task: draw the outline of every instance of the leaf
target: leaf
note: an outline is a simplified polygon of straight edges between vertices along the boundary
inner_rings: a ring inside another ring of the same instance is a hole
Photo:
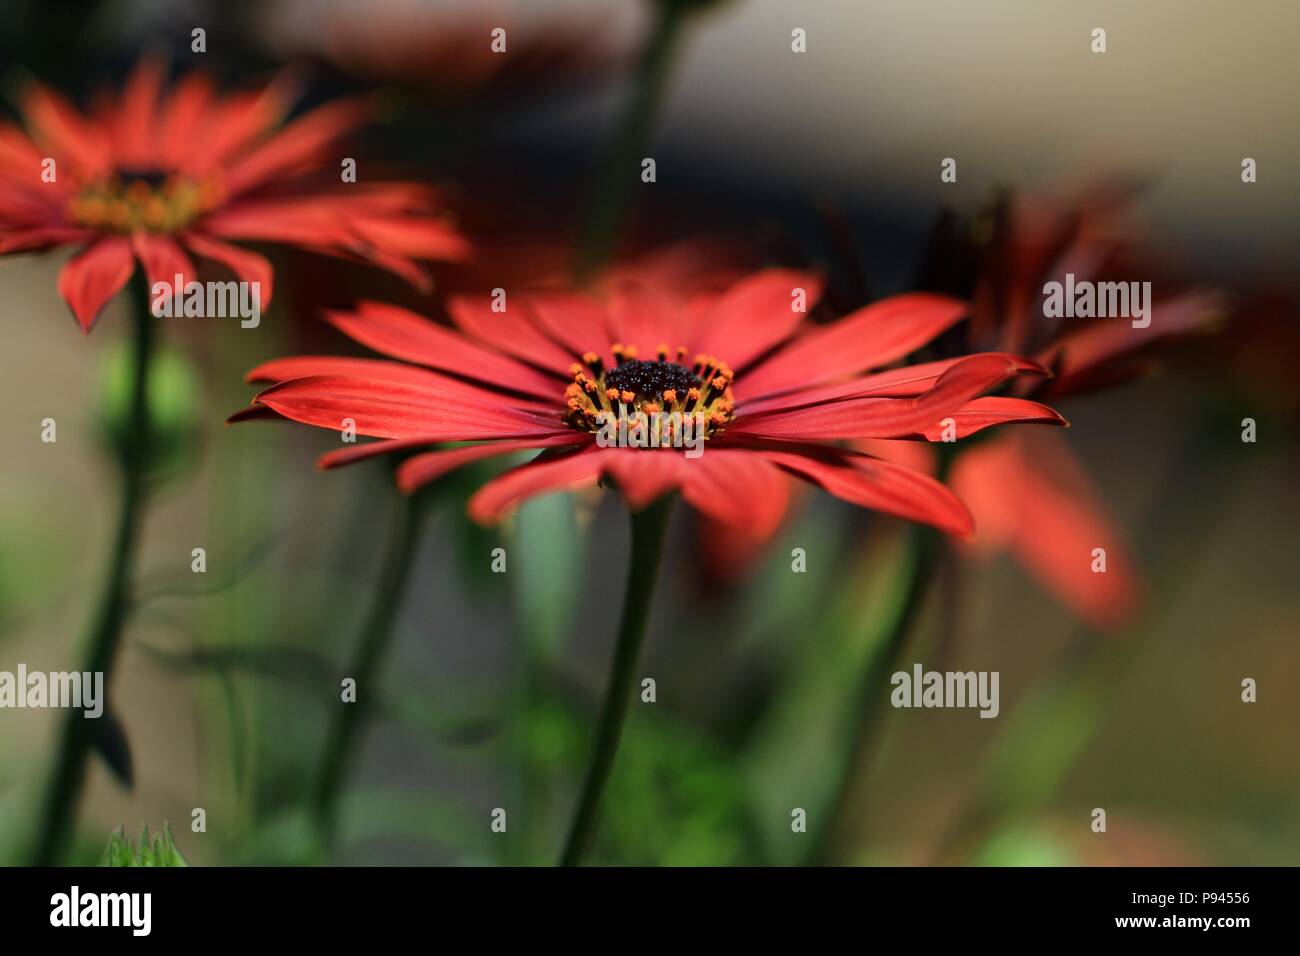
[[[92,748],[103,758],[116,779],[129,790],[133,787],[133,764],[129,746],[124,727],[114,712],[106,710],[94,723],[93,735],[91,741]]]
[[[507,576],[513,585],[516,600],[515,621],[528,646],[536,652],[548,655],[557,652],[568,638],[574,620],[581,583],[583,547],[575,513],[573,495],[551,495],[528,501],[519,508],[508,558],[513,563]]]

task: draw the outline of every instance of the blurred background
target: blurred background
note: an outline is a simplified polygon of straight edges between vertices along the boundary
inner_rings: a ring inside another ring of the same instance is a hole
[[[649,144],[658,182],[632,185],[618,258],[701,238],[737,261],[817,267],[829,275],[831,315],[925,283],[946,221],[975,223],[999,196],[1069,197],[1089,182],[1135,183],[1123,237],[1181,286],[1219,290],[1227,321],[1167,348],[1121,385],[1058,402],[1073,426],[1062,437],[1087,479],[1087,499],[1125,544],[1137,605],[1123,620],[1100,623],[1044,581],[1043,555],[945,549],[911,623],[903,666],[1001,672],[1001,716],[986,721],[965,710],[880,710],[862,687],[903,604],[914,533],[899,522],[808,493],[774,542],[739,557],[678,509],[641,673],[657,682],[656,704],[633,703],[591,860],[616,864],[1294,864],[1300,855],[1300,587],[1296,364],[1300,128],[1294,103],[1300,6],[1290,2],[923,2],[729,0],[695,4],[681,26]],[[97,760],[82,804],[75,860],[96,861],[114,827],[170,826],[190,863],[551,864],[558,851],[583,772],[612,647],[627,551],[627,524],[613,495],[552,496],[529,504],[501,529],[481,530],[464,519],[464,499],[489,472],[469,471],[435,488],[398,634],[344,790],[338,841],[323,847],[307,814],[308,787],[401,502],[384,461],[321,474],[312,462],[337,439],[296,426],[223,426],[253,394],[242,374],[272,356],[356,350],[315,315],[323,307],[385,297],[437,317],[446,292],[521,283],[565,269],[658,8],[650,1],[5,2],[0,9],[0,76],[8,93],[34,75],[83,103],[151,51],[244,89],[293,68],[309,105],[348,92],[379,90],[386,120],[355,140],[362,169],[437,183],[484,255],[470,267],[435,266],[437,289],[426,298],[372,269],[276,251],[277,301],[256,330],[169,325],[159,400],[176,437],[171,475],[148,515],[133,613],[113,692],[135,769],[129,789]],[[0,259],[4,460],[0,473],[0,670],[73,669],[113,524],[114,479],[102,453],[101,420],[117,401],[127,321],[117,302],[86,338],[55,292],[62,255]],[[25,710],[0,713],[0,862],[18,862],[35,818],[60,713]],[[208,551],[202,586],[188,568],[194,547]],[[494,26],[508,29],[508,55],[488,52]],[[59,422],[56,445],[38,440],[45,417]],[[794,547],[807,551],[808,573],[790,573]],[[190,52],[193,28],[207,29],[207,53]],[[508,573],[491,573],[495,547],[507,548]],[[957,182],[939,181],[943,158],[957,159]],[[1107,809],[1107,834],[1089,830],[1095,807]],[[1242,183],[1242,158],[1257,160],[1258,182]],[[1241,702],[1242,679],[1258,681],[1258,702]],[[807,811],[808,833],[791,832],[792,809]],[[491,832],[493,809],[507,810],[507,834]],[[1093,28],[1107,30],[1107,52],[1091,52]],[[207,832],[190,831],[193,808],[206,809]],[[1258,421],[1257,442],[1241,441],[1244,417]],[[807,53],[791,52],[793,29],[806,30]]]

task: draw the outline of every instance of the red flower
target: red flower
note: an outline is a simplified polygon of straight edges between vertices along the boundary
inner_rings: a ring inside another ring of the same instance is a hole
[[[280,128],[290,101],[281,85],[271,84],[260,92],[218,97],[206,77],[191,73],[165,94],[161,65],[142,60],[119,97],[107,99],[91,116],[82,114],[54,92],[38,85],[29,89],[20,103],[29,133],[12,124],[0,124],[0,254],[40,251],[68,245],[85,247],[61,271],[58,290],[87,331],[107,301],[128,282],[138,258],[151,283],[194,274],[190,253],[223,265],[243,281],[261,283],[261,304],[271,301],[272,269],[265,258],[230,241],[287,243],[316,252],[369,261],[424,286],[428,278],[416,259],[457,259],[467,255],[468,245],[448,224],[435,216],[432,192],[412,183],[313,183],[306,174],[324,168],[332,175],[342,160],[329,149],[339,137],[363,121],[368,108],[360,101],[338,101],[318,108]]]
[[[1024,399],[979,396],[1022,373],[1041,374],[1039,366],[1008,354],[992,353],[862,374],[901,359],[959,321],[967,309],[961,301],[924,293],[880,301],[825,327],[804,327],[802,313],[792,308],[794,289],[805,289],[810,307],[821,291],[817,276],[771,269],[748,276],[720,293],[682,303],[626,279],[613,285],[604,301],[565,292],[514,296],[507,312],[493,312],[487,299],[464,297],[448,303],[456,332],[396,307],[372,303],[327,317],[348,336],[399,361],[307,356],[270,361],[249,373],[249,380],[276,382],[233,419],[280,417],[341,431],[349,418],[358,432],[385,440],[324,455],[320,465],[330,468],[379,454],[447,442],[476,443],[415,454],[399,467],[398,484],[408,492],[468,462],[525,449],[544,449],[533,461],[505,472],[476,492],[469,505],[472,518],[489,523],[527,497],[602,478],[613,480],[635,510],[674,490],[711,518],[766,535],[781,521],[788,496],[788,472],[848,501],[967,535],[972,523],[965,506],[936,480],[878,458],[826,443],[857,438],[938,440],[949,418],[960,437],[1006,421],[1064,423],[1053,409]],[[678,448],[603,447],[597,440],[599,412],[701,412],[707,421],[704,454],[690,459]]]
[[[1025,353],[1055,374],[1035,387],[1012,387],[1015,394],[1055,399],[1111,387],[1147,372],[1151,353],[1181,337],[1213,330],[1220,322],[1224,303],[1218,292],[1183,288],[1137,257],[1131,241],[1130,190],[1102,184],[1072,197],[1017,197],[999,204],[983,227],[969,226],[967,234],[942,237],[933,245],[938,259],[927,273],[938,275],[963,258],[974,266],[973,291],[962,278],[935,285],[972,295],[971,321],[957,349],[992,347]],[[1115,525],[1070,448],[1046,435],[1004,435],[959,453],[951,477],[953,486],[972,509],[978,530],[970,546],[983,555],[1006,549],[1065,605],[1094,627],[1113,628],[1123,624],[1138,607],[1141,582],[1124,535]],[[1150,281],[1155,294],[1146,328],[1135,327],[1129,318],[1057,319],[1044,316],[1044,283],[1062,280],[1068,272],[1081,281]],[[1093,573],[1096,548],[1106,550],[1106,573]],[[983,244],[970,237],[987,232]]]
[[[1151,351],[1179,337],[1211,331],[1221,324],[1224,308],[1222,295],[1212,290],[1186,288],[1137,255],[1128,236],[1134,232],[1130,208],[1131,190],[1104,183],[1074,196],[1047,197],[1021,196],[1005,201],[992,212],[992,236],[971,254],[979,263],[965,348],[996,348],[1032,356],[1055,374],[1033,393],[1054,396],[1092,391],[1126,381],[1146,372]],[[1068,272],[1079,281],[1150,281],[1154,295],[1146,328],[1134,326],[1129,317],[1049,319],[1044,313],[1044,283],[1063,281]]]
[[[539,96],[592,81],[606,81],[630,59],[635,36],[627,37],[626,10],[556,10],[522,3],[485,5],[478,2],[434,5],[370,0],[365,4],[310,1],[306,4],[288,2],[263,5],[256,34],[267,38],[267,46],[276,56],[296,58],[306,54],[324,59],[346,72],[372,81],[391,82],[437,95],[460,96],[470,93],[520,93]]]

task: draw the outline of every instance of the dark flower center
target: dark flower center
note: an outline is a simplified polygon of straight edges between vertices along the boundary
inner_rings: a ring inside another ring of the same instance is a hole
[[[154,168],[118,167],[117,176],[123,183],[129,184],[135,181],[140,181],[147,185],[150,189],[155,190],[164,185],[170,176],[168,172]]]
[[[623,392],[630,391],[641,397],[662,400],[664,391],[673,390],[684,395],[692,388],[699,388],[701,380],[688,368],[674,362],[646,361],[634,359],[612,369],[605,376],[605,385]]]
[[[615,343],[610,350],[616,361],[615,367],[606,369],[602,356],[589,352],[570,368],[574,379],[566,389],[566,423],[581,431],[599,433],[606,421],[643,418],[657,437],[652,447],[668,447],[677,430],[693,428],[708,438],[731,421],[734,405],[732,390],[734,374],[727,364],[710,355],[697,355],[692,366],[684,363],[687,352],[684,346],[671,353],[677,361],[669,361],[669,347],[660,345],[657,360],[638,360],[636,348]]]

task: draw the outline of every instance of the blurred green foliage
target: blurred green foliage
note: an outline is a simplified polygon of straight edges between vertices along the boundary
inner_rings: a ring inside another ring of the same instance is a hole
[[[125,837],[123,828],[119,828],[113,832],[99,862],[101,867],[184,867],[189,865],[177,848],[169,825],[165,823],[162,831],[151,834],[146,823],[138,839],[133,841]]]

